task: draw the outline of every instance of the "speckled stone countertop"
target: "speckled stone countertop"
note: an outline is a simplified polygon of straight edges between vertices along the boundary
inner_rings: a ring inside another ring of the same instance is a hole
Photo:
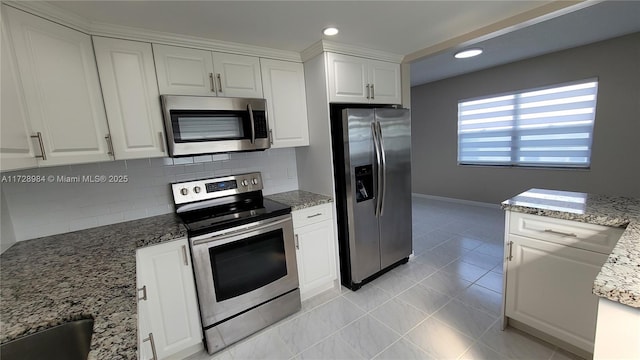
[[[302,209],[334,201],[331,197],[300,190],[291,191],[264,196],[267,198],[290,206],[291,206],[293,211]]]
[[[640,309],[640,199],[625,197],[618,197],[572,192],[538,189],[531,189],[501,203],[502,208],[506,210],[614,227],[627,227],[593,283],[593,294]]]
[[[138,220],[20,242],[15,244],[0,256],[1,268],[0,300],[2,304],[0,311],[0,344],[14,339],[70,321],[88,318],[94,318],[94,331],[91,343],[90,359],[135,359],[137,347],[136,248],[172,240],[186,236],[186,231],[175,214],[168,214]]]

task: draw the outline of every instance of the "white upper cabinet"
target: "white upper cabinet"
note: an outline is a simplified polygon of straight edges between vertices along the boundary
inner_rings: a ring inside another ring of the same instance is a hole
[[[212,52],[213,63],[215,74],[216,91],[218,96],[231,97],[262,98],[263,96],[260,66],[260,59],[256,57],[223,53]]]
[[[266,59],[260,59],[264,94],[267,101],[268,118],[272,148],[304,146],[309,146],[309,137],[303,64],[299,63]]]
[[[14,48],[25,100],[32,135],[41,135],[34,145],[36,154],[47,158],[38,160],[39,166],[46,166],[110,160],[108,141],[109,133],[90,35],[85,34],[9,7],[3,6],[3,21],[6,21]],[[45,154],[40,154],[40,148],[44,150]]]
[[[0,171],[6,171],[37,166],[37,161],[34,154],[30,137],[32,133],[29,127],[27,110],[15,60],[7,32],[5,28],[6,22],[2,21],[1,55],[1,100],[0,144]]]
[[[259,58],[249,56],[219,53],[202,50],[163,45],[153,44],[153,49],[155,60],[159,89],[161,94],[182,95],[193,95],[237,97],[262,98],[262,88]]]
[[[400,65],[398,64],[332,53],[327,53],[329,96],[329,102],[354,103],[391,104],[401,104],[401,86]]]
[[[153,44],[153,51],[156,65],[158,85],[161,94],[182,95],[203,95],[208,96],[215,95],[215,89],[213,79],[213,63],[210,51],[201,50],[171,46]]]
[[[166,156],[163,123],[159,94],[156,79],[156,75],[151,44],[141,42],[99,37],[94,37],[93,41],[109,125],[111,132],[113,146],[116,159],[125,159]]]
[[[366,59],[332,53],[328,53],[328,80],[330,96],[330,102],[361,103],[369,103],[368,92],[369,87],[367,66]]]
[[[369,76],[371,96],[370,102],[378,104],[401,104],[401,77],[399,64],[396,64],[383,61],[369,60]]]

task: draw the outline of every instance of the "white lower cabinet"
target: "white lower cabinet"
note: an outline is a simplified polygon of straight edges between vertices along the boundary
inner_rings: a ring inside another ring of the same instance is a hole
[[[151,359],[155,356],[159,359],[180,359],[199,351],[203,348],[202,339],[202,333],[198,309],[194,278],[191,263],[188,242],[186,238],[138,249],[136,256],[137,260],[138,307],[139,321],[138,337],[139,345],[139,358],[145,360]]]
[[[606,246],[594,246],[595,240],[614,245],[617,239],[603,241],[610,238],[611,228],[603,227],[600,233],[594,233],[587,237],[583,228],[586,224],[512,212],[506,216],[510,225],[506,238],[506,258],[507,264],[505,298],[505,315],[509,320],[513,320],[560,341],[558,345],[584,356],[593,353],[598,303],[599,297],[592,293],[593,282],[608,257],[608,253],[592,251],[592,247],[605,250]],[[524,232],[522,226],[513,226],[527,222],[541,226],[539,236],[533,237],[534,232]],[[614,229],[615,234],[619,237],[620,229]],[[530,236],[522,236],[523,232]]]
[[[296,251],[301,299],[305,300],[333,287],[337,276],[334,229],[331,204],[324,204],[292,212],[296,239]]]

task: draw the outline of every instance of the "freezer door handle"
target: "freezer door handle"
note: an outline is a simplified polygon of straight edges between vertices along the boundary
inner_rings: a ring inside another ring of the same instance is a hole
[[[379,215],[382,216],[384,211],[384,202],[386,194],[386,185],[387,181],[386,174],[386,156],[384,147],[382,130],[379,122],[376,121],[375,125],[376,124],[378,136],[378,142],[380,150],[381,166],[379,170],[381,180],[383,181],[381,186],[382,190],[380,193],[380,204]]]
[[[380,203],[380,173],[381,161],[378,143],[376,123],[372,121],[371,125],[372,137],[374,149],[375,157],[375,182],[376,184],[374,190],[374,196],[376,202],[374,208],[374,215],[377,217],[379,213]]]

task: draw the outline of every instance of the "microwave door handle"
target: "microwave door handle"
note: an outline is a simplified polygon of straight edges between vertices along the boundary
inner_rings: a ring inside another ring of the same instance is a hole
[[[247,104],[247,109],[248,109],[251,126],[251,144],[254,144],[255,142],[255,123],[253,111],[251,105],[252,104]]]

